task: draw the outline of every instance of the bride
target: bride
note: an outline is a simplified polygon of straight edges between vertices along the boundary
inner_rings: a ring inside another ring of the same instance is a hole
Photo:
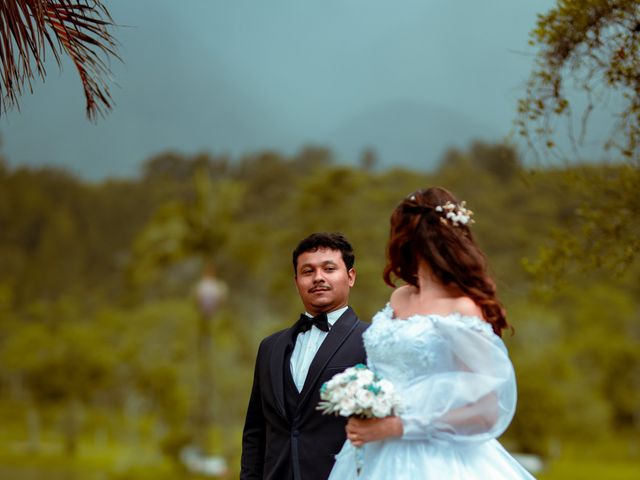
[[[350,419],[346,428],[348,438],[338,456],[329,480],[361,479],[374,480],[426,479],[471,480],[530,479],[534,478],[495,440],[508,426],[514,414],[516,402],[516,386],[513,368],[500,336],[503,330],[509,328],[503,307],[496,296],[495,285],[488,275],[485,257],[474,241],[470,228],[472,213],[447,190],[435,187],[413,193],[403,200],[392,214],[384,281],[394,287],[392,275],[407,283],[395,290],[386,306],[374,316],[372,324],[363,336],[370,368],[394,384],[403,401],[403,410],[400,415],[381,419]],[[362,468],[358,476],[356,470],[356,450],[360,446]]]

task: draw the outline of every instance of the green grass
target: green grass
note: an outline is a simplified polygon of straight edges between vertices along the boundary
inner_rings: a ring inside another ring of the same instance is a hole
[[[116,452],[103,452],[98,457],[90,455],[79,453],[74,459],[60,454],[33,455],[5,454],[0,455],[0,480],[142,480],[179,480],[184,477],[168,462],[161,458],[155,463],[148,463],[143,459],[138,463],[131,454],[123,457]]]
[[[94,419],[95,411],[87,414],[87,424],[101,426],[84,429],[78,441],[78,450],[74,459],[65,456],[60,432],[55,428],[56,416],[43,416],[41,435],[41,450],[37,455],[29,451],[24,416],[16,409],[0,409],[0,480],[200,480],[182,471],[160,452],[157,436],[148,428],[133,429],[136,425],[114,418],[109,424],[101,418]],[[545,470],[535,476],[540,480],[640,480],[640,441],[630,432],[619,432],[596,439],[565,441],[555,449],[555,458],[547,461]],[[224,439],[228,447],[225,455],[229,462],[229,478],[237,478],[239,462],[239,449],[241,442],[241,429]],[[138,435],[128,436],[126,432],[137,431]]]
[[[169,480],[194,479],[178,471],[166,461],[160,458],[154,463],[147,463],[143,457],[137,459],[142,463],[135,462],[133,452],[126,453],[122,448],[116,448],[109,451],[95,452],[83,449],[75,459],[70,459],[58,454],[39,455],[35,456],[17,452],[0,454],[0,480],[96,480]],[[560,458],[550,462],[544,472],[536,476],[539,480],[640,480],[640,461],[572,460]]]
[[[605,480],[636,480],[640,479],[640,462],[606,461],[566,460],[558,459],[550,464],[545,472],[537,476],[538,480]]]
[[[640,453],[638,441],[634,435],[628,434],[606,435],[598,439],[593,438],[589,441],[583,442],[576,440],[563,443],[561,451],[557,457],[548,461],[545,470],[536,477],[541,480],[640,480]]]
[[[24,440],[10,442],[0,441],[0,480],[164,480],[180,480],[183,476],[166,457],[162,456],[157,447],[150,442],[139,442],[129,444],[113,441],[103,442],[97,444],[89,437],[80,437],[77,452],[73,458],[65,454],[61,440],[46,439],[38,453],[30,452]]]

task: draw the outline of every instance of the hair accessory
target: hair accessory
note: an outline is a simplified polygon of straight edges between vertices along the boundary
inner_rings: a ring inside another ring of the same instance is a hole
[[[448,201],[443,205],[439,205],[435,207],[435,211],[443,214],[443,217],[440,218],[441,222],[446,224],[450,221],[455,226],[460,226],[460,224],[465,225],[475,223],[475,222],[472,218],[474,212],[464,207],[467,202],[463,201],[458,205],[454,204]]]

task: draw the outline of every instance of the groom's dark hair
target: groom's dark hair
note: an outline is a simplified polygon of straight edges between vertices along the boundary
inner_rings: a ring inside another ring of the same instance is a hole
[[[319,232],[314,233],[303,239],[293,251],[293,262],[294,274],[297,273],[297,269],[298,257],[303,253],[316,251],[321,248],[340,251],[347,270],[353,268],[355,257],[352,246],[345,237],[344,235],[338,232]]]

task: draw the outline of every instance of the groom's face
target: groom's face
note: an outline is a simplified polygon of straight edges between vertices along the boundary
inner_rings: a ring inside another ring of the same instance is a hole
[[[354,285],[356,273],[354,269],[347,270],[340,251],[323,248],[314,251],[304,252],[298,256],[295,280],[296,285],[302,301],[307,312],[313,315],[338,309],[347,305],[350,288]]]

